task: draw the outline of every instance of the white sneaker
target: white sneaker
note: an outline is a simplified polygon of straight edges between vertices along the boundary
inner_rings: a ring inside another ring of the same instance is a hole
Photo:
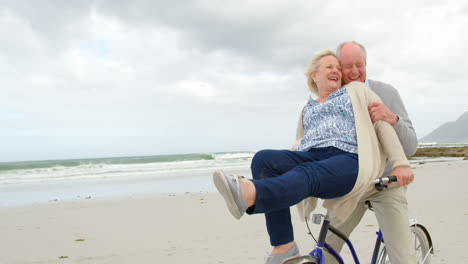
[[[227,175],[221,170],[216,170],[213,174],[213,181],[218,191],[222,195],[226,202],[228,208],[230,212],[236,219],[240,219],[245,212],[248,208],[244,200],[242,195],[242,191],[240,185],[240,181],[243,177],[239,176]]]

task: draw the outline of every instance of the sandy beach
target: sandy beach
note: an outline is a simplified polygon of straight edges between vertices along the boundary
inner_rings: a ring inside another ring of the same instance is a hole
[[[40,204],[5,207],[0,208],[0,264],[41,263],[194,263],[263,263],[264,253],[270,250],[263,215],[247,216],[238,221],[231,217],[224,205],[222,198],[217,193],[203,192],[190,192],[147,195],[129,195],[110,199],[87,197],[70,201],[51,201]],[[464,183],[468,170],[468,161],[439,162],[413,165],[417,179],[408,187],[408,198],[411,218],[417,219],[428,228],[432,236],[435,252],[432,263],[468,263],[468,257],[464,252],[468,247],[468,191]],[[358,228],[351,237],[362,263],[370,262],[377,224],[372,213],[368,212]],[[296,240],[303,254],[313,249],[314,244],[307,232],[304,222],[299,220],[294,207],[293,214]],[[313,233],[318,236],[318,226],[311,224]],[[350,258],[348,250],[344,250],[345,260]]]

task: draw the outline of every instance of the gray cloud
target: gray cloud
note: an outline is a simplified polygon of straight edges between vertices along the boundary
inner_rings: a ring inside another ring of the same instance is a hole
[[[125,1],[100,1],[97,5],[99,11],[123,19],[133,25],[148,25],[153,26],[157,24],[169,27],[182,34],[181,48],[191,49],[196,48],[203,53],[221,51],[261,61],[268,65],[263,67],[277,68],[280,64],[295,65],[303,65],[304,51],[308,54],[317,49],[329,46],[329,36],[326,38],[320,37],[325,31],[323,20],[320,15],[327,6],[314,4],[313,6],[307,1],[292,1],[280,4],[269,1],[237,1],[229,2],[207,1],[180,1],[174,2],[152,1],[139,1],[138,3]],[[327,31],[336,27],[327,23]],[[309,7],[314,13],[308,12]],[[319,30],[322,26],[324,30]]]
[[[467,25],[466,4],[462,1],[441,4],[437,1],[376,3],[364,0],[350,2],[330,1],[319,4],[308,1],[200,1],[191,0],[171,1],[121,1],[96,0],[67,2],[61,1],[4,1],[0,8],[0,32],[4,37],[0,45],[0,64],[1,84],[4,94],[0,99],[0,121],[5,127],[0,134],[10,143],[0,151],[0,160],[56,158],[70,158],[83,156],[156,154],[213,151],[255,150],[262,148],[288,148],[293,142],[298,114],[308,95],[303,71],[313,53],[322,48],[334,49],[339,42],[354,39],[366,45],[369,56],[368,71],[370,77],[391,83],[400,90],[418,133],[422,136],[446,121],[453,120],[466,110],[464,82],[467,56],[464,51],[467,41],[463,33]]]

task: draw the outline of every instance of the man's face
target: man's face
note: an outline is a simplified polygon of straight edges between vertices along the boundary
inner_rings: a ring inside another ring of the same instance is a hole
[[[353,81],[359,81],[364,82],[366,79],[366,67],[363,53],[360,47],[353,43],[348,43],[342,47],[340,54],[340,61],[342,72],[342,80],[343,84],[347,84]]]

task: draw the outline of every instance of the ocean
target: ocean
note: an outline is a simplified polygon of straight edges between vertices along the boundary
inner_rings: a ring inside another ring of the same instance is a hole
[[[211,192],[215,190],[210,178],[215,169],[222,169],[227,172],[251,177],[249,168],[254,152],[244,152],[208,153],[127,157],[33,161],[11,162],[0,162],[0,207],[62,200],[98,198],[128,195],[155,193],[168,194],[166,193]],[[411,158],[409,162],[415,164],[455,160],[461,158],[422,158]],[[426,143],[418,146],[425,147],[465,146],[468,144],[446,144]]]
[[[214,187],[211,181],[211,176],[214,170],[219,169],[232,173],[248,175],[251,160],[255,152],[230,152],[228,153],[209,153],[129,157],[57,160],[10,162],[0,163],[0,207],[25,204],[96,197],[105,197],[151,193],[214,192]]]
[[[249,165],[254,153],[248,152],[233,152],[228,153],[192,154],[127,157],[84,159],[56,160],[13,162],[0,163],[0,185],[60,181],[68,181],[89,179],[117,178],[122,177],[164,177],[170,175],[181,174],[185,172],[199,172],[208,170],[223,169],[233,169],[242,168]]]

